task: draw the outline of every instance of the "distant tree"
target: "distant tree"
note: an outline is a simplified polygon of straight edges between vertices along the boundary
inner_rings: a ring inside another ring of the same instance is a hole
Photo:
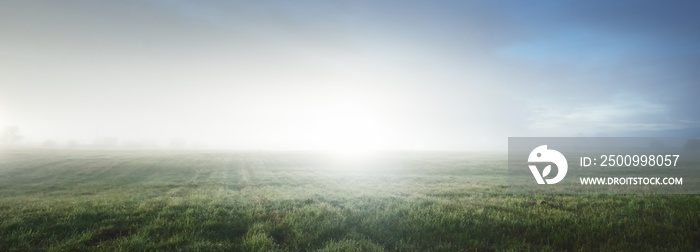
[[[57,146],[56,142],[52,140],[47,140],[43,142],[42,146],[48,148],[53,148]]]
[[[179,138],[171,138],[169,143],[169,147],[175,149],[181,149],[186,147],[187,143],[185,139]]]
[[[69,148],[76,148],[80,146],[78,142],[75,140],[69,140],[67,144],[65,145]]]
[[[4,127],[0,136],[2,144],[7,145],[12,145],[22,140],[23,136],[22,136],[18,133],[20,132],[19,127],[15,126],[10,126],[8,127]]]
[[[96,139],[93,143],[93,147],[104,148],[113,148],[117,147],[119,142],[118,138],[114,137],[101,137],[103,138]]]

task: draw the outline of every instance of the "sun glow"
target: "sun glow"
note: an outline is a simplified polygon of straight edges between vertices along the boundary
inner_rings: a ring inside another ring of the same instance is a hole
[[[365,102],[351,101],[346,100],[326,103],[325,106],[321,106],[310,108],[313,112],[300,119],[306,122],[303,137],[310,148],[324,152],[336,161],[345,164],[357,164],[366,161],[377,151],[385,148],[387,135],[382,120],[375,106]]]
[[[383,131],[380,118],[372,108],[366,104],[354,102],[340,102],[328,107],[322,111],[319,120],[319,126],[314,134],[318,139],[321,144],[321,147],[329,151],[340,152],[363,152],[375,150],[382,147],[383,135]]]

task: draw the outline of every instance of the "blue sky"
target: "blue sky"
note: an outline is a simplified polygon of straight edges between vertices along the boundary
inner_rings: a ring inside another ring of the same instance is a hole
[[[0,120],[1,125],[19,125],[28,142],[41,142],[49,139],[62,143],[73,141],[88,143],[98,137],[118,137],[122,142],[149,139],[164,143],[173,138],[183,138],[192,144],[241,149],[374,149],[469,150],[504,148],[508,136],[700,136],[700,100],[700,29],[700,4],[690,1],[297,1],[77,1],[5,1],[0,4]]]

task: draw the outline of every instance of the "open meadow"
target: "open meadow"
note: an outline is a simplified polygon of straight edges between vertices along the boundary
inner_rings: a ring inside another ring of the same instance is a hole
[[[503,153],[386,153],[364,158],[342,158],[314,153],[288,152],[174,151],[8,149],[0,151],[0,251],[44,250],[49,251],[83,250],[168,251],[466,251],[510,250],[514,251],[697,250],[700,246],[700,195],[512,195],[507,193],[507,155]]]

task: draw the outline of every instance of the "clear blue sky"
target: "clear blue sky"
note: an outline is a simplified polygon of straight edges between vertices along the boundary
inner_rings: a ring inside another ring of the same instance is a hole
[[[72,140],[88,143],[96,137],[116,137],[123,141],[182,139],[211,146],[245,149],[326,149],[330,148],[458,150],[503,148],[508,136],[700,136],[700,3],[690,1],[195,1],[4,1],[0,2],[0,125],[19,125],[27,143],[50,139],[62,143]]]

